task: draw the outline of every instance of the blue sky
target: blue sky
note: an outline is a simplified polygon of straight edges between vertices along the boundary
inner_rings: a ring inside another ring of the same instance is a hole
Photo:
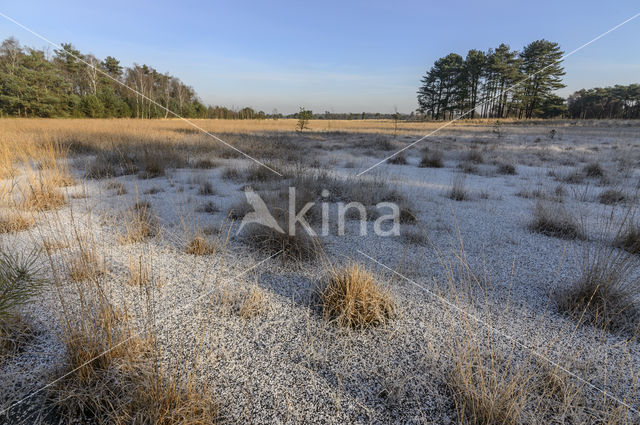
[[[233,106],[250,106],[270,112],[274,107],[285,114],[303,106],[318,111],[369,111],[392,112],[396,106],[401,112],[409,112],[417,107],[415,94],[421,77],[436,59],[451,52],[463,55],[472,48],[485,50],[505,42],[516,50],[539,38],[557,41],[567,53],[640,11],[639,0],[499,1],[344,1],[303,2],[274,0],[258,2],[250,1],[114,1],[106,2],[70,1],[4,1],[0,5],[0,11],[55,42],[71,42],[84,53],[92,53],[98,57],[115,56],[124,65],[147,63],[162,72],[168,71],[194,87],[205,103]],[[580,88],[618,84],[640,83],[640,17],[568,58],[565,63],[567,88],[558,93],[564,96]],[[24,45],[41,48],[47,44],[0,17],[0,38],[15,36]]]

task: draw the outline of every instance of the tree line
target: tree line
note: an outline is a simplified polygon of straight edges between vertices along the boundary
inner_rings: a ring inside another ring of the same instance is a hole
[[[562,115],[567,111],[563,99],[553,94],[555,90],[565,87],[562,81],[564,70],[559,62],[564,53],[558,44],[544,39],[531,42],[519,52],[504,44],[485,52],[473,49],[469,50],[465,58],[454,52],[437,60],[422,78],[418,94],[419,111],[432,119],[451,119],[466,113],[465,118],[502,118],[513,117],[518,118],[551,117]]]
[[[0,116],[39,117],[108,117],[165,118],[171,115],[168,109],[183,117],[198,118],[246,119],[265,118],[266,113],[248,108],[234,110],[220,106],[205,106],[199,99],[193,88],[185,84],[178,78],[168,73],[162,73],[150,66],[136,64],[124,68],[116,58],[109,56],[101,60],[90,54],[84,54],[69,43],[62,44],[60,49],[55,49],[50,58],[46,51],[21,46],[15,38],[11,37],[3,41],[0,47]]]
[[[640,119],[640,84],[632,84],[627,86],[617,85],[612,87],[585,89],[576,92],[570,96],[567,101],[568,111],[568,117],[576,119]]]

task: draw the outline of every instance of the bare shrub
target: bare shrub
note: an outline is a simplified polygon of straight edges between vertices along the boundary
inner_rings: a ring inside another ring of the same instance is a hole
[[[362,329],[385,324],[394,316],[396,307],[390,295],[376,280],[373,274],[360,265],[353,263],[339,269],[331,270],[327,284],[321,294],[323,314],[324,318],[344,327]]]
[[[586,235],[582,225],[579,220],[567,211],[562,204],[555,202],[548,202],[538,201],[534,209],[532,222],[530,223],[529,228],[532,232],[540,233],[549,236],[565,239],[585,239]]]

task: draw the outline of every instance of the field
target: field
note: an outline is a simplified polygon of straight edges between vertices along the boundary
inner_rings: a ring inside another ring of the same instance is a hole
[[[443,124],[376,120],[311,120],[309,131],[295,132],[296,120],[193,120],[199,129],[181,120],[75,120],[1,119],[0,130],[0,423],[291,423],[345,423],[638,424],[640,405],[639,284],[640,222],[637,214],[640,154],[640,123],[629,121],[459,121],[366,172],[362,172]],[[251,209],[246,193],[258,194],[282,229],[295,228],[295,235],[241,221]],[[305,217],[317,235],[310,235],[287,213],[293,203],[296,213],[311,201]],[[388,202],[399,207],[397,235],[382,206]],[[237,150],[203,133],[209,131]],[[344,210],[351,201],[363,207]]]

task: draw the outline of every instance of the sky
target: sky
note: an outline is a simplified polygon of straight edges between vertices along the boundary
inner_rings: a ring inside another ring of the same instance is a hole
[[[319,112],[410,112],[417,108],[416,93],[421,77],[439,57],[455,52],[464,56],[469,49],[485,50],[504,42],[519,51],[531,41],[544,38],[559,43],[565,52],[570,52],[627,19],[640,12],[639,0],[613,0],[463,1],[333,1],[311,2],[271,0],[267,1],[119,1],[100,2],[82,1],[19,1],[0,0],[0,11],[54,43],[72,42],[82,53],[91,53],[101,59],[110,54],[127,66],[134,63],[149,64],[161,72],[169,72],[194,88],[204,103],[238,108],[248,106],[270,113],[275,108],[282,113],[296,112],[300,106]],[[620,84],[640,83],[640,21],[639,17],[565,59],[565,87],[558,95],[566,96],[579,89]],[[53,51],[54,47],[0,16],[0,40],[13,35],[24,45]]]

